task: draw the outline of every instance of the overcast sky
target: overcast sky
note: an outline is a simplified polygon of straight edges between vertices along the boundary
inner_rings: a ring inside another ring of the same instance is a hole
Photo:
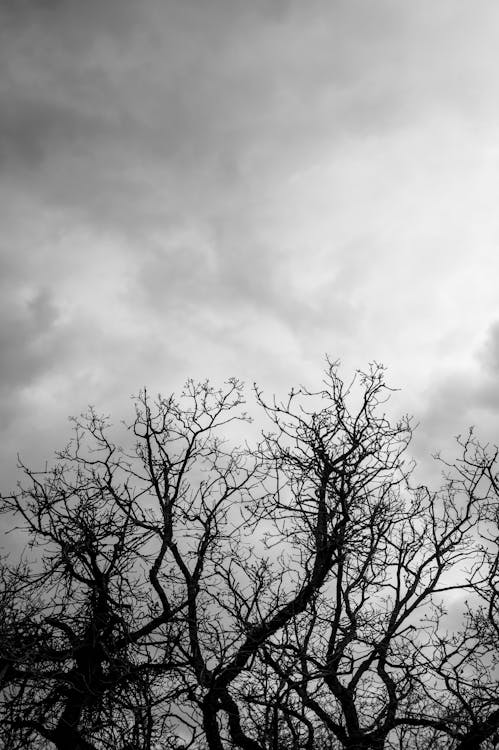
[[[89,402],[119,419],[130,414],[129,396],[145,384],[153,391],[177,391],[186,377],[224,379],[232,374],[280,393],[296,382],[317,383],[325,352],[344,361],[344,375],[376,358],[389,367],[389,382],[404,389],[396,402],[420,421],[417,451],[429,453],[471,422],[496,442],[499,404],[499,4],[494,1],[315,0],[2,0],[0,7],[0,346],[0,398],[2,485],[12,479],[16,453],[40,459],[70,436],[66,415],[80,413]]]

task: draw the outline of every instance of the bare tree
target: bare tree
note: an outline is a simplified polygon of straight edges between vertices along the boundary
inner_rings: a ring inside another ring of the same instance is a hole
[[[325,388],[316,394],[305,390],[294,393],[286,404],[264,405],[277,427],[265,448],[287,480],[284,491],[272,501],[269,513],[276,525],[276,544],[291,539],[300,551],[300,561],[313,559],[314,544],[326,550],[332,539],[333,564],[306,609],[270,637],[260,651],[262,673],[255,693],[245,694],[249,714],[270,735],[269,714],[271,707],[275,747],[317,746],[356,749],[447,747],[457,749],[491,747],[499,740],[498,621],[498,506],[497,451],[483,448],[472,437],[461,443],[462,457],[453,465],[447,464],[443,486],[437,491],[410,486],[411,466],[402,462],[412,429],[406,419],[392,428],[379,408],[386,393],[380,369],[362,376],[363,396],[360,408],[351,414],[346,406],[350,393],[333,369]],[[446,606],[454,592],[464,597],[467,591],[474,603],[464,604],[464,619],[458,627],[448,622]],[[316,404],[318,398],[326,401],[322,408]],[[262,738],[261,747],[273,747]],[[476,596],[484,603],[477,607]]]
[[[498,630],[497,455],[470,436],[461,443],[461,459],[444,467],[446,474],[439,490],[411,484],[412,464],[407,454],[413,428],[408,417],[392,424],[384,409],[390,395],[382,368],[375,365],[345,385],[335,363],[329,363],[320,390],[293,389],[285,401],[267,401],[257,389],[257,401],[271,423],[257,445],[240,447],[247,421],[241,383],[231,379],[222,390],[188,381],[180,401],[141,394],[127,435],[133,437],[130,449],[118,446],[109,422],[92,412],[74,422],[74,438],[53,467],[37,473],[22,465],[26,479],[16,492],[1,499],[3,512],[15,515],[31,542],[19,561],[6,561],[2,569],[2,607],[0,619],[0,735],[6,750],[71,747],[76,750],[177,748],[261,750],[427,748],[492,748],[499,726],[497,643]],[[470,598],[461,621],[450,621],[445,608],[457,595]]]
[[[190,695],[189,669],[200,679],[204,668],[199,639],[209,626],[201,589],[201,577],[216,590],[215,567],[225,544],[237,530],[228,519],[232,495],[243,498],[245,486],[251,483],[252,468],[247,468],[245,452],[226,452],[216,432],[233,420],[242,402],[240,384],[232,380],[223,392],[188,382],[182,408],[173,398],[152,404],[145,392],[136,403],[136,417],[130,428],[135,443],[128,452],[111,441],[108,422],[92,412],[75,422],[75,436],[52,469],[35,472],[22,465],[27,480],[17,493],[2,499],[3,511],[16,514],[31,540],[21,565],[4,571],[4,637],[0,646],[3,686],[2,717],[4,746],[8,749],[51,746],[78,749],[130,747],[151,748],[156,740],[169,736],[174,747],[178,726],[176,711],[179,698]]]

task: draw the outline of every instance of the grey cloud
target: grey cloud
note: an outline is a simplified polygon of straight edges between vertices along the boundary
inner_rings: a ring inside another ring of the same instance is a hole
[[[4,330],[5,348],[12,354],[4,372],[9,388],[39,379],[53,365],[85,400],[85,390],[114,388],[116,362],[140,381],[148,379],[160,351],[167,349],[177,371],[182,360],[193,363],[197,346],[213,345],[214,357],[237,363],[246,344],[238,330],[257,319],[260,336],[288,333],[306,347],[314,334],[341,354],[344,338],[354,335],[369,313],[357,290],[367,273],[388,273],[395,249],[380,250],[387,237],[375,240],[361,203],[348,231],[358,240],[330,244],[338,272],[321,284],[322,267],[317,268],[318,286],[308,298],[287,267],[277,232],[263,232],[274,207],[269,198],[279,194],[289,175],[340,152],[343,146],[374,139],[381,172],[383,152],[394,132],[423,127],[430,118],[458,109],[454,127],[473,120],[476,105],[488,99],[493,124],[496,97],[488,96],[495,78],[476,64],[475,11],[457,13],[455,3],[421,4],[298,1],[196,0],[93,0],[83,3],[73,0],[5,0],[0,11],[0,55],[5,73],[0,104],[0,145],[3,155],[3,190],[8,191],[15,176],[16,188],[40,206],[40,221],[46,206],[58,211],[68,236],[64,249],[73,254],[71,228],[87,232],[92,245],[117,237],[132,253],[127,305],[146,321],[140,341],[123,328],[122,341],[106,331],[106,311],[100,313],[101,328],[93,321],[75,319],[65,331],[53,316],[58,300],[52,286],[37,316],[24,302],[6,311],[18,328],[17,339],[12,328]],[[428,428],[434,437],[451,413],[465,423],[479,404],[495,403],[483,376],[479,390],[459,374],[440,381],[428,395]],[[73,271],[70,262],[61,271],[51,254],[54,282],[63,286]],[[31,224],[21,246],[37,253],[36,234]],[[493,29],[496,11],[489,5],[480,23]],[[353,178],[347,202],[356,208],[358,188]],[[16,278],[38,270],[19,262]],[[221,340],[225,334],[235,355],[225,354]],[[282,215],[279,224],[296,225],[295,217]],[[76,350],[88,348],[88,365]],[[377,257],[369,263],[358,246]],[[18,225],[26,220],[20,201]],[[132,362],[134,356],[144,363],[143,370]],[[272,350],[279,358],[279,340]]]
[[[3,0],[0,9],[0,15],[6,32],[30,30],[35,26],[42,30],[52,32],[58,44],[73,46],[84,41],[86,35],[90,32],[115,36],[128,33],[137,19],[134,0],[88,0],[83,4],[76,0]],[[64,32],[63,38],[59,32]]]
[[[496,419],[499,412],[499,387],[498,383],[499,371],[499,320],[491,325],[484,344],[477,357],[478,361],[483,365],[484,371],[478,387],[476,390],[476,404],[489,415]],[[496,427],[496,436],[494,439],[499,443],[499,431]]]
[[[200,225],[191,232],[179,228],[177,236],[171,243],[149,245],[144,237],[141,257],[137,261],[138,270],[134,284],[137,299],[157,316],[165,317],[182,309],[185,325],[203,329],[206,336],[216,339],[222,330],[226,334],[240,330],[242,319],[259,316],[269,321],[279,321],[294,337],[308,339],[311,332],[329,334],[334,326],[336,340],[352,334],[356,321],[360,316],[360,307],[348,299],[348,291],[352,284],[353,271],[359,261],[351,246],[342,249],[338,279],[333,283],[325,282],[314,295],[304,294],[288,271],[286,254],[256,238],[248,226],[227,219],[214,221],[207,226]]]
[[[465,434],[470,427],[477,427],[477,437],[484,442],[489,441],[499,445],[499,432],[497,428],[497,417],[499,413],[499,389],[497,383],[497,377],[499,370],[499,325],[496,321],[490,327],[485,337],[485,343],[475,354],[474,368],[460,368],[456,366],[455,370],[441,375],[433,381],[426,393],[426,402],[417,415],[420,424],[415,441],[416,451],[422,456],[443,448],[449,449],[450,442],[457,434]]]
[[[0,377],[3,389],[19,388],[32,382],[54,364],[59,341],[54,329],[58,316],[57,310],[47,290],[40,290],[30,299],[23,301],[13,299],[4,289],[2,294],[0,338],[0,348],[2,355],[0,362]]]
[[[74,110],[67,106],[46,101],[18,100],[14,96],[5,102],[0,114],[0,161],[4,168],[36,169],[40,167],[45,159],[51,157],[55,151],[68,150],[77,151],[79,147],[94,136],[102,133],[103,124],[99,119]]]
[[[479,354],[479,358],[489,373],[493,376],[497,377],[499,374],[499,321],[492,324],[489,330],[484,344]],[[499,399],[499,387],[497,390]]]
[[[240,190],[244,181],[265,179],[266,161],[271,165],[282,156],[297,163],[335,139],[360,137],[414,121],[428,78],[415,91],[406,85],[406,73],[421,67],[414,47],[408,56],[404,47],[411,38],[411,19],[421,30],[422,18],[406,9],[402,12],[392,3],[381,2],[373,12],[346,4],[313,3],[305,10],[298,2],[282,4],[276,13],[270,3],[145,2],[139,6],[109,0],[82,4],[21,2],[7,6],[25,22],[17,24],[28,40],[18,45],[7,37],[4,55],[10,63],[12,82],[24,104],[4,100],[4,149],[35,160],[45,153],[44,169],[36,189],[52,200],[74,205],[99,222],[108,215],[118,228],[133,213],[133,221],[151,219],[139,197],[144,186],[137,174],[145,170],[157,181],[149,186],[150,202],[155,204],[162,179],[170,177],[188,210],[196,210],[198,191]],[[116,214],[116,193],[123,197],[123,214]],[[114,43],[98,44],[101,34],[109,34]]]
[[[194,318],[209,312],[229,318],[227,311],[236,304],[278,318],[299,335],[311,328],[325,332],[334,325],[336,338],[351,334],[363,314],[362,303],[346,299],[351,280],[347,251],[339,261],[345,269],[338,281],[310,300],[291,287],[275,248],[257,235],[266,197],[290,171],[320,157],[325,148],[340,148],[342,139],[363,139],[376,133],[385,139],[392,128],[402,128],[427,115],[422,101],[431,82],[414,38],[424,29],[424,14],[382,1],[372,11],[352,3],[296,2],[146,2],[137,4],[115,0],[59,3],[26,1],[6,3],[11,20],[3,49],[9,75],[0,110],[0,151],[6,181],[15,178],[20,187],[68,214],[68,223],[75,221],[118,234],[137,247],[137,286],[144,305],[163,312],[186,305]],[[213,265],[209,268],[193,247],[173,249],[168,245],[177,225],[192,225],[212,249]],[[157,250],[155,238],[160,234],[165,248]],[[420,35],[421,53],[428,47]]]

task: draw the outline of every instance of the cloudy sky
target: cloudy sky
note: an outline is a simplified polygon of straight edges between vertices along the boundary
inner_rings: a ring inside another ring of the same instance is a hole
[[[223,379],[233,374],[281,393],[295,382],[317,383],[325,352],[344,361],[345,375],[375,358],[389,367],[389,382],[402,388],[397,405],[414,413],[420,424],[417,452],[429,452],[472,422],[487,436],[498,441],[499,305],[499,5],[493,0],[420,0],[139,0],[2,0],[0,7],[0,347],[0,456],[4,480],[12,480],[17,450],[32,460],[65,443],[70,434],[66,416],[81,412],[89,402],[119,419],[130,413],[129,396],[145,384],[153,391],[177,391],[186,377]]]

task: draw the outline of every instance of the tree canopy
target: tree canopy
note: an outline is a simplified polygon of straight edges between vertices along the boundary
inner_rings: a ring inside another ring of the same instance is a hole
[[[156,748],[204,750],[357,750],[490,749],[499,745],[499,489],[497,449],[480,443],[472,431],[458,441],[455,461],[441,462],[442,480],[436,488],[415,483],[410,450],[413,423],[406,416],[395,422],[385,412],[390,393],[383,368],[375,364],[345,384],[336,363],[329,362],[319,389],[294,388],[284,400],[268,399],[256,387],[254,393],[264,419],[262,435],[254,442],[247,441],[244,385],[232,378],[220,389],[188,381],[179,399],[140,393],[122,445],[116,442],[111,422],[92,410],[74,421],[73,440],[40,472],[20,463],[24,477],[16,491],[1,496],[0,505],[8,523],[27,534],[27,548],[1,565],[0,652],[0,734],[3,750],[152,750]]]

